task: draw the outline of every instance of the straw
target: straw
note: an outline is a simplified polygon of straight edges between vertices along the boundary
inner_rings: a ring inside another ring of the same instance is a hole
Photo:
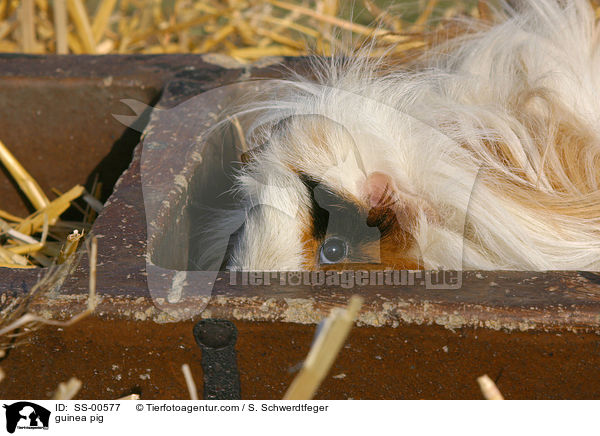
[[[476,2],[461,0],[442,2],[435,0],[409,2],[405,15],[415,17],[410,23],[384,6],[393,1],[362,0],[352,5],[353,12],[362,9],[372,17],[374,23],[367,25],[368,19],[357,21],[346,17],[344,3],[338,0],[319,0],[312,2],[297,0],[271,0],[264,2],[201,0],[168,2],[164,0],[100,0],[91,3],[98,5],[93,13],[85,7],[90,3],[82,0],[54,0],[51,5],[47,0],[0,0],[0,51],[16,52],[81,53],[107,54],[112,53],[156,53],[215,52],[232,56],[243,63],[256,60],[262,56],[287,56],[313,54],[350,53],[367,39],[375,38],[377,47],[381,44],[412,43],[400,46],[399,51],[411,49],[425,50],[428,46],[429,31],[442,28],[450,20],[463,15],[470,15],[486,21],[491,19],[491,10],[483,0]],[[361,38],[349,38],[339,30],[351,32]],[[599,18],[600,10],[597,4],[593,4]],[[442,18],[438,21],[431,20],[434,15]],[[419,13],[414,10],[424,4]]]
[[[90,223],[97,211],[102,210],[103,205],[94,197],[86,193],[82,186],[77,185],[64,194],[58,193],[59,197],[52,201],[48,200],[39,185],[10,152],[4,144],[0,142],[0,160],[12,176],[20,189],[38,210],[27,218],[18,217],[5,211],[0,211],[0,235],[4,235],[5,242],[0,245],[0,267],[30,268],[39,265],[46,267],[51,266],[53,262],[47,255],[58,256],[57,263],[63,263],[76,251],[79,240]],[[60,220],[60,215],[70,207],[75,206],[86,212],[72,201],[83,194],[90,210],[85,215],[82,223],[72,223]],[[67,239],[62,251],[52,246],[63,239]],[[48,239],[49,235],[58,240],[49,243]],[[73,228],[82,228],[82,234],[77,230],[73,232]],[[97,195],[100,183],[95,185]],[[33,236],[39,234],[41,229],[41,235],[39,239]]]
[[[54,224],[60,215],[70,207],[70,202],[79,197],[83,194],[84,190],[83,186],[77,185],[61,196],[51,202],[46,206],[35,213],[18,224],[16,230],[22,233],[30,235],[40,229],[43,224],[44,214],[48,215],[51,224]]]
[[[288,37],[281,35],[281,34],[264,29],[259,28],[255,30],[258,35],[265,36],[274,41],[287,46],[300,50],[306,49],[306,44],[300,41],[294,40]]]
[[[262,57],[279,56],[298,56],[301,51],[287,47],[273,45],[268,47],[260,48],[256,47],[250,47],[230,50],[229,54],[234,58],[249,59],[257,59]]]
[[[198,395],[196,385],[193,379],[193,377],[190,368],[188,364],[183,364],[181,368],[184,376],[191,400],[198,400]]]
[[[0,0],[0,20],[4,19],[6,17],[9,6],[9,0]]]
[[[411,32],[415,32],[420,30],[423,28],[433,12],[437,3],[437,0],[428,0],[425,8],[422,14],[416,20],[411,28]]]
[[[504,400],[504,398],[494,382],[491,379],[488,375],[483,375],[477,379],[477,381],[481,390],[482,394],[486,400]]]
[[[317,12],[311,9],[277,0],[267,0],[272,4],[280,8],[298,12],[316,19],[333,25],[341,29],[349,30],[356,33],[366,36],[378,36],[389,33],[388,31],[372,28],[347,21],[337,17],[328,16]]]
[[[54,17],[54,21],[56,40],[56,54],[68,54],[67,27],[67,15],[66,0],[53,0]]]
[[[18,254],[4,248],[4,247],[0,246],[0,260],[4,262],[9,264],[11,263],[20,266],[25,266],[29,264],[28,259]]]
[[[204,53],[212,50],[216,46],[224,39],[235,31],[237,29],[232,25],[227,25],[220,29],[207,39],[206,39],[202,45],[197,51]]]
[[[84,236],[83,232],[80,234],[78,230],[74,230],[67,238],[67,241],[61,250],[57,259],[57,263],[60,264],[64,263],[67,259],[75,253],[79,244],[80,239]]]
[[[33,265],[21,265],[13,263],[6,263],[0,262],[0,268],[7,268],[26,269],[33,269],[38,268],[37,266]]]
[[[119,400],[140,400],[140,395],[138,394],[131,394],[126,396],[125,396],[118,399]]]
[[[73,377],[67,382],[60,383],[56,391],[53,396],[52,400],[70,400],[74,398],[82,387],[82,381],[78,379]]]
[[[20,15],[21,27],[22,51],[26,53],[34,53],[36,48],[35,33],[34,20],[35,22],[34,13],[34,0],[22,0]]]
[[[29,244],[37,244],[38,242],[36,239],[28,235],[22,233],[14,229],[6,222],[0,219],[0,231],[5,234],[16,240]],[[23,220],[20,221],[23,222]]]
[[[11,214],[5,211],[0,210],[0,218],[4,218],[3,219],[15,222],[21,222],[24,220],[23,219],[17,216]]]
[[[34,207],[39,210],[48,206],[49,201],[38,184],[12,154],[1,140],[0,143],[0,160],[23,192]]]
[[[330,315],[325,321],[321,331],[312,346],[300,372],[294,380],[283,398],[290,400],[307,400],[312,399],[322,381],[329,371],[334,361],[351,329],[360,309],[363,299],[358,296],[352,296],[347,307],[343,309],[333,309]]]
[[[91,237],[89,247],[89,271],[90,271],[87,309],[65,321],[53,320],[27,312],[27,308],[32,300],[51,291],[56,288],[57,284],[61,283],[68,274],[76,265],[75,256],[72,256],[69,261],[60,266],[50,270],[29,292],[27,296],[19,303],[17,308],[10,311],[9,315],[0,321],[0,337],[11,333],[24,327],[29,327],[24,331],[31,331],[35,325],[50,325],[62,327],[68,327],[78,322],[93,313],[96,307],[96,289],[97,241],[95,237]]]
[[[81,0],[67,0],[67,9],[75,25],[82,46],[84,51],[91,54],[95,53],[95,42],[88,16]]]
[[[95,43],[99,43],[105,33],[110,18],[112,14],[116,4],[116,0],[102,0],[99,4],[95,15],[93,20],[92,27],[92,32]]]
[[[278,24],[280,27],[287,28],[297,31],[315,39],[320,37],[319,32],[311,28],[304,26],[292,21],[280,19],[280,18],[269,16],[261,16],[260,19],[264,21],[269,23]]]

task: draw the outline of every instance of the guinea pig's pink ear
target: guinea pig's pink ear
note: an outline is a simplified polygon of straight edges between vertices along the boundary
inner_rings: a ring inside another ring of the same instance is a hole
[[[372,172],[367,178],[365,185],[365,190],[369,208],[378,208],[387,205],[393,198],[395,190],[393,181],[389,175],[381,172]]]
[[[372,172],[367,178],[364,187],[364,191],[369,211],[367,224],[371,226],[376,226],[382,229],[393,229],[409,232],[415,227],[419,213],[424,213],[430,221],[433,217],[433,210],[425,200],[421,199],[416,196],[398,188],[392,177],[385,173],[381,172]]]

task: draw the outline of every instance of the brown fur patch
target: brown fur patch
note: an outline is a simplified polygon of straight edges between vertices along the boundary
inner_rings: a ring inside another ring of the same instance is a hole
[[[319,269],[318,256],[321,243],[313,237],[313,231],[312,226],[307,226],[301,235],[301,241],[303,245],[303,254],[304,262],[302,266],[304,270],[309,270],[313,271]]]

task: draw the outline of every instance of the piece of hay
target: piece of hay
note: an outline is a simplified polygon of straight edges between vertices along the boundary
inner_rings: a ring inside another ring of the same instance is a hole
[[[27,268],[39,266],[49,267],[53,262],[42,251],[49,252],[46,248],[47,239],[50,232],[49,226],[52,226],[52,237],[63,233],[66,222],[60,222],[60,215],[72,206],[79,207],[72,201],[83,195],[89,211],[81,210],[84,215],[83,223],[68,227],[64,237],[71,233],[73,227],[88,228],[92,219],[96,216],[96,211],[100,211],[103,206],[96,198],[85,192],[84,188],[78,185],[52,201],[48,199],[37,182],[0,140],[0,161],[11,175],[22,192],[37,210],[31,215],[24,219],[4,211],[0,211],[0,261],[0,267],[6,267]],[[39,240],[34,237],[41,229],[42,234]],[[68,243],[69,254],[73,251]],[[66,240],[69,244],[75,241]],[[64,261],[64,255],[60,261]]]
[[[96,44],[100,42],[103,37],[105,33],[111,16],[113,12],[116,5],[116,0],[102,0],[99,4],[96,11],[93,21],[92,26],[92,33]]]
[[[193,378],[190,368],[188,364],[183,364],[181,368],[184,376],[191,400],[198,400],[198,395],[196,385]]]
[[[60,53],[177,53],[210,51],[233,56],[231,51],[243,49],[256,50],[247,54],[235,54],[237,59],[245,62],[257,59],[261,48],[269,47],[269,57],[272,53],[293,54],[285,48],[298,50],[300,55],[341,53],[350,52],[371,37],[386,43],[417,41],[424,43],[426,33],[439,23],[438,19],[447,20],[466,14],[485,18],[485,11],[480,7],[470,7],[475,3],[470,0],[409,2],[403,9],[412,21],[405,20],[402,15],[387,11],[393,2],[384,3],[367,0],[351,5],[335,0],[320,0],[312,3],[298,0],[273,0],[266,2],[254,2],[206,0],[201,1],[168,3],[164,0],[138,0],[134,3],[111,0],[98,0],[94,14],[84,8],[88,3],[81,0],[54,0],[51,12],[47,0],[35,0],[37,5],[33,10],[34,32],[40,37],[33,50]],[[23,8],[16,8],[7,0],[0,0],[0,49],[7,51],[22,51],[23,32],[20,19],[15,15]],[[365,25],[370,21],[357,11],[364,9],[374,20],[372,24]],[[347,39],[339,30],[352,33],[361,37]],[[275,27],[262,24],[278,22]],[[361,22],[356,22],[354,16],[361,17]]]
[[[68,41],[67,36],[68,32],[67,27],[67,13],[66,0],[53,0],[54,23],[56,46],[56,54],[68,54]]]
[[[36,181],[25,169],[8,149],[1,140],[0,143],[0,161],[11,175],[23,193],[37,210],[45,208],[50,202]]]
[[[46,275],[32,287],[25,296],[16,298],[6,307],[0,311],[0,349],[4,350],[15,346],[14,340],[36,329],[42,325],[51,325],[61,327],[68,327],[93,313],[97,305],[96,292],[97,239],[93,236],[88,239],[89,266],[89,289],[87,309],[65,321],[53,320],[28,312],[29,307],[33,301],[54,291],[63,283],[65,279],[78,264],[81,254],[73,254],[62,264],[51,267]]]
[[[138,394],[131,394],[126,396],[125,396],[118,399],[119,400],[140,400],[140,395]]]
[[[35,25],[34,0],[22,0],[19,16],[21,24],[21,48],[24,53],[36,53],[37,45],[35,34]]]
[[[94,54],[96,45],[87,13],[81,0],[67,0],[67,9],[75,25],[82,46],[85,53]]]
[[[74,398],[82,387],[82,381],[74,377],[69,380],[70,381],[60,383],[57,389],[52,398],[52,400],[70,400]]]
[[[85,190],[82,185],[77,185],[53,201],[52,200],[49,204],[25,219],[17,225],[16,230],[25,234],[30,235],[38,231],[43,225],[44,215],[47,215],[51,225],[57,222],[59,216],[67,210],[70,206],[72,201],[81,196]]]
[[[77,249],[79,242],[84,235],[84,233],[77,230],[75,230],[67,237],[67,241],[61,250],[57,259],[57,263],[60,264],[64,263],[68,258],[74,254]]]
[[[363,301],[360,296],[352,296],[346,309],[334,308],[324,322],[321,330],[314,342],[300,371],[285,394],[284,399],[293,400],[307,400],[312,399],[318,388],[330,369],[354,323]]]
[[[484,375],[476,379],[481,390],[482,394],[486,400],[504,400],[504,398],[494,382],[488,375]]]

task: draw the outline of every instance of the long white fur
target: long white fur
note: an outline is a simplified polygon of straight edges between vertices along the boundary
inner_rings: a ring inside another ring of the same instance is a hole
[[[366,175],[378,170],[390,175],[402,190],[422,199],[438,213],[440,220],[428,220],[422,212],[413,234],[425,268],[546,270],[553,269],[600,270],[600,217],[582,217],[561,213],[537,203],[537,195],[555,195],[559,202],[568,194],[598,201],[600,153],[600,29],[588,1],[535,0],[499,18],[499,22],[429,53],[418,71],[396,71],[382,76],[375,72],[384,59],[368,60],[363,55],[352,59],[315,62],[313,79],[300,77],[270,82],[270,92],[242,111],[261,114],[249,136],[251,144],[269,143],[239,175],[236,187],[245,199],[248,211],[255,205],[270,205],[250,211],[231,258],[230,268],[248,270],[302,270],[304,248],[301,239],[310,206],[308,192],[297,176],[296,170],[318,178],[333,191],[361,197]],[[551,118],[558,115],[547,107],[562,107],[562,116],[575,120],[591,133],[586,158],[578,163],[588,176],[589,191],[556,192],[545,170],[552,134],[540,138],[524,118],[554,125]],[[272,134],[277,121],[299,114],[316,114],[333,122],[322,127],[319,147],[300,122],[292,122],[282,133]],[[490,141],[503,142],[518,163],[517,169],[499,160],[487,145]],[[531,193],[531,207],[509,194],[509,181],[525,184]],[[543,95],[543,99],[532,98],[525,118],[516,102],[529,93]]]

